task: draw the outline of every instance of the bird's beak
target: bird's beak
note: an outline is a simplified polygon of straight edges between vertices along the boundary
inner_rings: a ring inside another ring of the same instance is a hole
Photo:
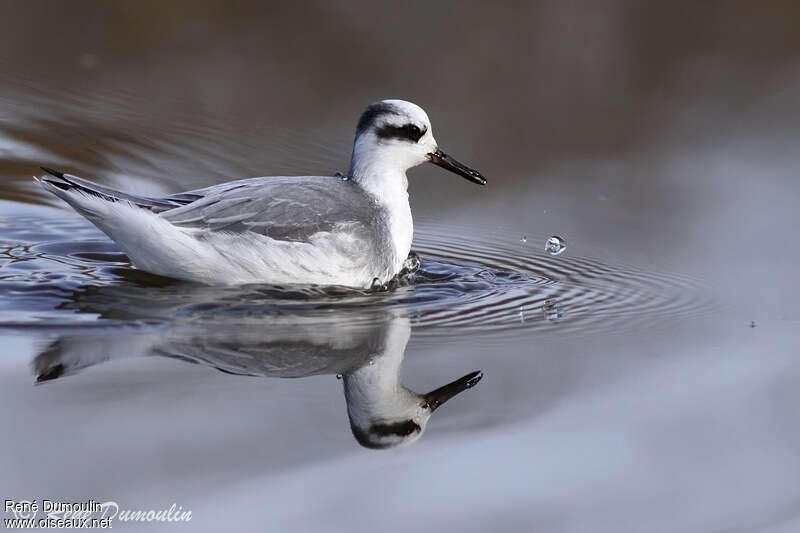
[[[488,180],[479,172],[465,165],[438,149],[434,152],[428,154],[429,160],[434,164],[457,174],[474,183],[481,185],[486,185]]]
[[[482,371],[475,371],[460,378],[448,384],[434,390],[422,396],[432,411],[436,409],[454,396],[472,387],[480,381],[482,377]]]

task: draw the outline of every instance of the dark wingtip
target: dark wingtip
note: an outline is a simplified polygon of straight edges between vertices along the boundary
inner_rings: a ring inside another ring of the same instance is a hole
[[[64,180],[64,173],[57,171],[47,167],[40,167],[42,170],[49,174]]]
[[[37,376],[36,381],[37,383],[41,383],[47,381],[59,378],[64,374],[65,368],[62,364],[57,364],[45,369]]]

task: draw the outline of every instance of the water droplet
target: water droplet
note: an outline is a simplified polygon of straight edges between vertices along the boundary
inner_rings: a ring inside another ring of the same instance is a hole
[[[418,255],[414,252],[410,252],[408,256],[404,262],[403,266],[401,270],[401,274],[404,275],[411,274],[415,272],[420,268],[421,262]]]
[[[564,315],[562,308],[558,305],[556,301],[552,300],[545,300],[542,305],[542,311],[545,318],[549,321],[553,323],[559,322]]]
[[[527,242],[527,236],[523,236],[520,240],[520,242],[525,243]]]
[[[337,380],[341,380],[343,378],[342,374],[336,374],[336,378]]]
[[[566,241],[558,236],[550,236],[546,242],[545,247],[545,251],[551,255],[560,255],[566,248]]]
[[[371,366],[375,364],[375,362],[374,358],[370,358],[368,364]]]

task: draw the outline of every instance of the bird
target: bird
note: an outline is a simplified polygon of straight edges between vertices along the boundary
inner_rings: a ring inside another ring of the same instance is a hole
[[[410,251],[413,237],[413,222],[409,199],[406,171],[427,161],[482,186],[487,183],[485,176],[440,150],[427,114],[420,106],[404,100],[390,99],[369,104],[358,119],[348,173],[329,176],[272,176],[243,179],[156,198],[134,195],[43,166],[46,174],[35,179],[48,191],[63,200],[112,239],[129,258],[134,267],[158,275],[209,285],[245,285],[249,284],[339,286],[364,290],[384,285],[398,275]]]

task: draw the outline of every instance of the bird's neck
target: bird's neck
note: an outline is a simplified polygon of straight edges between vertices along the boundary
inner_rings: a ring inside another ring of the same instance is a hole
[[[404,166],[388,158],[360,157],[358,151],[354,150],[350,166],[349,177],[371,196],[374,200],[386,210],[389,229],[394,252],[393,271],[391,275],[397,274],[410,251],[413,237],[413,221],[409,204],[408,183]],[[389,280],[380,280],[384,282]]]
[[[400,370],[410,333],[410,325],[408,319],[403,318],[394,320],[387,325],[383,345],[379,350],[368,362],[358,369],[344,374],[343,381],[345,396],[351,418],[356,420],[361,427],[368,427],[370,418],[377,418],[394,416],[398,404],[404,404],[413,394],[400,383]]]
[[[360,156],[358,151],[354,150],[351,160],[348,175],[352,179],[382,204],[387,205],[401,201],[408,202],[408,182],[405,169],[394,161],[386,158]]]

